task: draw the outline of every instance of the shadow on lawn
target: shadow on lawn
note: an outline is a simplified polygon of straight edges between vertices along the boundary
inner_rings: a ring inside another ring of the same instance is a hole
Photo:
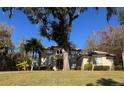
[[[124,83],[122,83],[115,81],[111,79],[108,79],[102,78],[98,80],[97,79],[96,85],[95,84],[91,83],[86,84],[86,86],[96,86],[98,85],[103,86],[124,86]]]

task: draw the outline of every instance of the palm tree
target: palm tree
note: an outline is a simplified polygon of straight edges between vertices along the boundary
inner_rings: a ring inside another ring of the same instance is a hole
[[[24,50],[24,55],[28,55],[29,53],[29,55],[32,61],[33,58],[34,59],[39,58],[39,62],[41,57],[41,52],[42,52],[44,48],[42,44],[41,45],[41,41],[34,38],[29,39],[31,40],[27,40],[23,43],[22,48],[23,52]]]
[[[31,38],[30,40],[26,40],[25,44],[24,45],[24,51],[25,49],[26,53],[31,52],[34,54],[31,56],[35,57],[35,53],[38,53],[41,57],[41,52],[43,49],[44,48],[42,44],[41,46],[40,40],[34,39],[36,38]]]

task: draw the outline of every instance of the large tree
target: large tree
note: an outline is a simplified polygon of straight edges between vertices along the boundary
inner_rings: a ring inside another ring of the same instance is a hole
[[[11,40],[11,36],[12,28],[7,25],[3,24],[0,24],[0,70],[15,70],[15,66],[16,68],[14,61],[12,57],[13,51],[12,51],[14,47],[13,46]]]
[[[10,12],[9,18],[10,16],[10,19],[13,14],[13,10],[16,9],[22,11],[28,18],[32,24],[39,24],[41,35],[46,37],[50,40],[54,40],[58,45],[64,49],[64,57],[63,55],[64,59],[64,65],[63,69],[66,70],[70,69],[69,66],[68,54],[69,52],[70,47],[70,43],[69,39],[71,30],[72,28],[72,24],[74,21],[75,20],[80,16],[80,14],[85,12],[88,8],[84,7],[63,7],[59,8],[3,8],[3,10],[4,12],[9,10]],[[108,7],[109,8],[106,8],[107,11],[106,18],[108,21],[113,14],[116,14],[116,8],[112,8]],[[100,8],[93,8],[97,10]]]

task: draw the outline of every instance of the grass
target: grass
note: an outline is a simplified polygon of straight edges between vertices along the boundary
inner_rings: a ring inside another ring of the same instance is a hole
[[[53,85],[55,86],[60,85],[58,86],[65,85],[75,86],[94,85],[124,85],[124,72],[122,71],[31,71],[23,71],[19,72],[0,72],[0,85],[3,86],[3,85],[8,86],[13,85],[27,86],[31,85],[38,86],[49,86]]]

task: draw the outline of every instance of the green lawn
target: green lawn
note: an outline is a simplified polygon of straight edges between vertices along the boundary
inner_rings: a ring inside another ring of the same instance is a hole
[[[46,85],[44,86],[53,85],[74,85],[78,86],[91,85],[124,85],[124,72],[122,71],[32,71],[34,72],[28,71],[22,71],[20,72],[0,72],[0,85],[35,85],[33,86],[38,85],[39,86]]]

